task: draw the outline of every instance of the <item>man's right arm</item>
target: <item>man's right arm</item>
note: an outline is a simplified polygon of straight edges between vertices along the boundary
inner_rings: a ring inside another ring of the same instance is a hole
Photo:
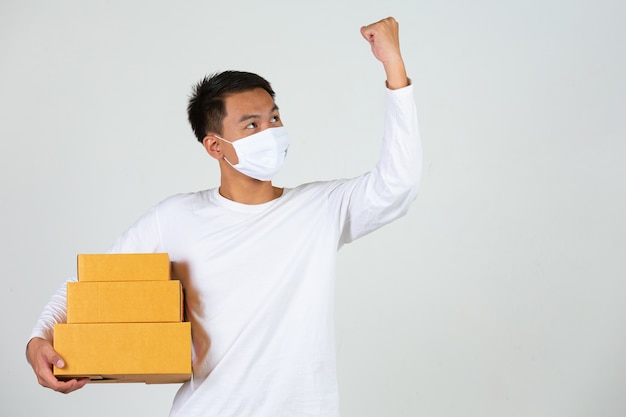
[[[62,393],[68,393],[81,388],[88,382],[88,378],[74,379],[67,381],[60,381],[53,374],[53,366],[64,367],[65,363],[63,359],[53,348],[53,336],[54,324],[66,322],[66,281],[52,297],[41,314],[32,332],[26,348],[26,357],[36,375],[40,385]],[[158,225],[157,205],[143,216],[124,233],[116,241],[106,252],[111,253],[138,253],[163,252]],[[77,280],[75,277],[67,281]]]

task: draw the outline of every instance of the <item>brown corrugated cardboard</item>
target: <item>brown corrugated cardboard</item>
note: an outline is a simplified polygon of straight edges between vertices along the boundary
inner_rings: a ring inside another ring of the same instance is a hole
[[[78,279],[80,282],[103,281],[146,281],[167,280],[171,279],[171,269],[168,253],[141,253],[139,254],[78,254],[77,261]]]
[[[188,380],[191,375],[191,334],[189,321],[180,323],[112,323],[90,324],[55,324],[54,349],[64,358],[65,368],[54,367],[54,374],[60,379],[69,379],[79,377],[88,377],[94,382],[135,382],[158,383],[179,383]]]
[[[183,299],[181,281],[174,280],[164,281],[71,282],[67,282],[67,323],[113,323],[136,322],[183,322]]]

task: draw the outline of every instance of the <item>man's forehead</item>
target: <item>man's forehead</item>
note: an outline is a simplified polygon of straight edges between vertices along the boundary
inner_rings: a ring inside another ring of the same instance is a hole
[[[263,89],[259,88],[257,89],[235,93],[226,96],[224,100],[225,104],[226,116],[232,116],[236,117],[243,114],[258,114],[260,115],[273,112],[278,109],[278,107],[269,93]]]
[[[272,106],[274,103],[274,101],[270,94],[265,90],[261,88],[256,88],[256,89],[239,92],[232,93],[226,96],[225,97],[225,103],[227,104],[248,105],[253,106],[257,105],[261,106],[266,105]]]

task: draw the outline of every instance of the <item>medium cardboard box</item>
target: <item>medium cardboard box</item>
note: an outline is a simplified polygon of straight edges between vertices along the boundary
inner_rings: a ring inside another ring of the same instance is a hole
[[[184,319],[182,284],[176,280],[167,281],[124,281],[102,282],[67,282],[67,323],[112,323],[135,322],[180,322]]]
[[[64,358],[65,368],[54,367],[54,375],[63,380],[80,377],[88,377],[94,382],[134,382],[157,383],[181,383],[191,378],[191,332],[189,322],[179,323],[110,323],[88,324],[55,324],[54,349]]]
[[[78,281],[82,282],[103,281],[144,281],[167,280],[171,280],[171,269],[169,257],[168,253],[141,253],[139,254],[79,254],[77,257],[77,265]]]

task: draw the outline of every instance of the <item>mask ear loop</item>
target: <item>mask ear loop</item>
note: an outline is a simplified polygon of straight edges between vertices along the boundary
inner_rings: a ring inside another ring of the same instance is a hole
[[[235,167],[224,155],[223,158],[231,167],[235,168]]]
[[[234,143],[221,137],[217,135],[212,135],[216,138],[231,144],[231,145]]]
[[[214,137],[230,144],[233,145],[233,142],[227,140],[217,135],[213,135]],[[224,155],[223,158],[230,166],[234,168],[235,167]]]

